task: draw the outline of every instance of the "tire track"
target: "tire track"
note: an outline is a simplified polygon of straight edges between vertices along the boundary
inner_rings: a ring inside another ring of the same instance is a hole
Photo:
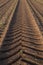
[[[42,36],[38,27],[36,23],[36,20],[35,20],[33,15],[32,14],[29,6],[28,5],[27,1],[25,0],[19,0],[16,10],[14,14],[11,22],[9,26],[9,28],[7,32],[6,37],[5,37],[1,47],[0,50],[0,62],[1,60],[0,65],[43,65],[43,45]]]
[[[37,11],[38,11],[43,18],[43,6],[37,4],[36,2],[33,1],[33,2],[30,0],[31,3]],[[38,6],[40,6],[39,8]],[[42,8],[41,8],[42,7]]]
[[[21,32],[20,32],[20,26],[19,27],[17,23],[15,23],[14,18],[15,18],[15,15],[16,13],[14,15],[11,22],[7,34],[3,42],[1,49],[0,49],[1,53],[0,53],[0,60],[1,62],[0,62],[0,65],[11,65],[19,61],[19,59],[22,57],[20,55],[21,46],[20,45],[21,44],[21,41],[20,40],[21,40]],[[17,6],[17,10],[19,5],[19,2]],[[16,12],[16,11],[15,11]],[[17,25],[17,26],[16,25]],[[16,27],[16,28],[15,28]],[[10,35],[10,36],[9,35]],[[16,43],[16,44],[15,44]],[[5,63],[4,63],[5,62]]]
[[[16,6],[17,6],[18,0],[12,3],[11,7],[9,8],[9,10],[6,12],[6,14],[4,15],[4,17],[2,17],[2,19],[0,20],[1,22],[4,22],[3,26],[2,26],[3,28],[0,28],[0,30],[4,30],[1,32],[1,35],[0,35],[0,42],[1,44],[0,44],[0,47],[1,47],[2,43],[10,24],[10,21],[11,21],[14,12],[15,12]],[[6,28],[4,24],[6,24]],[[6,21],[8,21],[6,22]],[[10,10],[10,11],[9,11]],[[4,29],[3,28],[4,28]]]
[[[41,19],[41,17],[43,18],[41,15],[40,17],[40,13],[39,15],[38,13],[33,6],[29,0],[28,2],[32,11],[34,18],[35,16],[36,22],[37,23],[42,34],[43,36],[43,19]]]

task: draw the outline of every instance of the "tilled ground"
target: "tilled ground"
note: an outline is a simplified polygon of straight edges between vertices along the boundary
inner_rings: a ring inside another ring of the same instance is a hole
[[[28,0],[29,1],[25,0],[19,0],[17,4],[17,6],[14,13],[11,21],[9,25],[9,27],[7,31],[6,35],[3,40],[3,42],[1,42],[0,51],[0,65],[43,65],[43,37],[42,33],[43,31],[41,31],[41,28],[43,29],[42,27],[43,27],[43,26],[40,28],[41,24],[39,26],[38,23],[39,22],[40,24],[39,20],[40,19],[36,17],[38,16],[36,16],[36,11],[31,5],[32,5],[30,1]],[[38,19],[38,20],[37,22],[37,20],[35,19]],[[43,21],[43,19],[40,20]],[[33,11],[35,10],[35,12]]]

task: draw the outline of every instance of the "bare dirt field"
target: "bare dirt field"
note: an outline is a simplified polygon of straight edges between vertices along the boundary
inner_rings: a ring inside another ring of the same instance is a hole
[[[31,0],[0,0],[0,65],[43,65],[43,5],[39,3],[42,3],[38,1],[38,2],[34,0],[33,1]]]

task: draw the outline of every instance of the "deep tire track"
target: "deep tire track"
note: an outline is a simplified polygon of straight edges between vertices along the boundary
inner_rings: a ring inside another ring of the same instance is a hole
[[[11,24],[10,22],[9,28],[6,34],[6,37],[5,37],[1,47],[0,50],[0,62],[1,60],[0,65],[43,65],[43,45],[42,36],[39,29],[33,16],[30,9],[26,0],[20,0],[18,3],[17,7],[12,19]]]

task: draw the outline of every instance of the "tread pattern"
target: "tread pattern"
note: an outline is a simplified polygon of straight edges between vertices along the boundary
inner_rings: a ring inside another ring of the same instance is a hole
[[[12,18],[11,22],[9,26],[9,28],[4,39],[4,40],[0,49],[0,65],[43,65],[43,45],[42,34],[41,34],[35,19],[34,20],[34,15],[33,17],[32,13],[30,9],[30,6],[28,4],[26,0],[25,1],[23,0],[19,0],[14,14]]]

